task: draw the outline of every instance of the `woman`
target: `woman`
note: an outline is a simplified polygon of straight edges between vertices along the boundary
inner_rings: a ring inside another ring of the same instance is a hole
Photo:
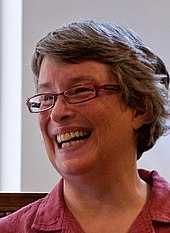
[[[39,232],[98,233],[113,232],[120,233],[166,232],[170,231],[170,185],[154,171],[137,170],[137,161],[143,153],[153,147],[157,139],[167,131],[165,121],[169,115],[167,108],[169,76],[165,66],[161,59],[151,51],[132,31],[110,23],[101,23],[88,20],[86,21],[74,22],[49,34],[37,43],[33,56],[32,67],[36,80],[36,95],[27,99],[27,105],[31,113],[38,113],[39,124],[48,156],[55,169],[62,177],[61,181],[47,197],[32,204],[7,217],[0,220],[0,228],[5,232]]]

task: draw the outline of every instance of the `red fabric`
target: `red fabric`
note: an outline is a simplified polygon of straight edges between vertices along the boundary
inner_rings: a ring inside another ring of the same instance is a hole
[[[160,233],[170,233],[170,184],[162,178],[160,177],[156,171],[148,172],[144,170],[140,169],[139,172],[140,177],[146,182],[152,185],[152,193],[149,201],[144,207],[134,223],[133,224],[129,230],[128,233],[149,233],[153,232]]]
[[[79,225],[67,208],[64,202],[62,194],[63,190],[63,180],[61,180],[49,195],[43,199],[41,199],[23,208],[11,215],[7,217],[0,219],[0,233],[40,233],[46,232],[61,233],[83,233]],[[139,215],[136,219],[134,223],[129,230],[128,233],[170,233],[170,184],[160,177],[157,172],[153,171],[152,172],[148,172],[144,170],[139,170],[139,174],[142,179],[146,182],[152,185],[152,194],[150,199]]]

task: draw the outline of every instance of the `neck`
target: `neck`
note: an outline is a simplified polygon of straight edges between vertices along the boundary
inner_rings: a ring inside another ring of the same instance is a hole
[[[64,179],[64,197],[67,207],[77,220],[85,233],[98,233],[113,232],[122,233],[126,232],[135,220],[138,215],[149,198],[150,191],[150,187],[142,180],[140,178],[134,161],[128,162],[125,159],[124,163],[116,163],[105,166],[96,171],[94,170],[80,176],[74,176],[69,179],[68,177]],[[103,168],[107,167],[107,169]]]
[[[64,181],[64,196],[66,204],[72,213],[84,211],[83,212],[91,210],[92,211],[98,212],[99,208],[101,212],[101,210],[106,208],[106,207],[118,212],[119,210],[126,209],[133,206],[135,207],[139,206],[143,206],[146,202],[148,198],[148,186],[145,182],[141,180],[138,174],[137,169],[127,169],[128,172],[120,174],[109,175],[104,174],[103,176],[91,177],[88,179],[80,178],[76,178],[76,182],[70,182],[67,180]]]

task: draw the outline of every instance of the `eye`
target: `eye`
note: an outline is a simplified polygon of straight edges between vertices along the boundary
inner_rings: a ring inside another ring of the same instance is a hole
[[[83,101],[90,98],[94,95],[94,88],[91,86],[79,86],[75,87],[71,89],[70,89],[69,93],[66,94],[69,94],[69,98],[73,99],[72,100],[76,99],[75,100],[79,102],[79,101]]]
[[[72,92],[76,95],[79,94],[93,91],[93,89],[89,87],[76,87],[73,91],[75,92]]]
[[[54,99],[53,95],[49,95],[43,94],[45,95],[41,95],[41,100],[40,98],[41,106],[41,107],[45,105],[47,106],[48,105],[49,106],[53,104]]]
[[[40,101],[46,101],[54,99],[53,98],[53,96],[49,95],[43,95],[43,99]]]
[[[73,87],[69,89],[65,92],[65,98],[66,98],[68,102],[75,103],[83,102],[91,99],[95,97],[95,90],[93,85],[91,84],[86,84],[84,85],[80,85]]]

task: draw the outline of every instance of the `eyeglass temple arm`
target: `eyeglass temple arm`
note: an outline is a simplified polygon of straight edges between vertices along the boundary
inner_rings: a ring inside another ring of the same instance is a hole
[[[108,90],[119,90],[120,89],[120,85],[116,84],[104,84],[100,86],[101,89]]]

